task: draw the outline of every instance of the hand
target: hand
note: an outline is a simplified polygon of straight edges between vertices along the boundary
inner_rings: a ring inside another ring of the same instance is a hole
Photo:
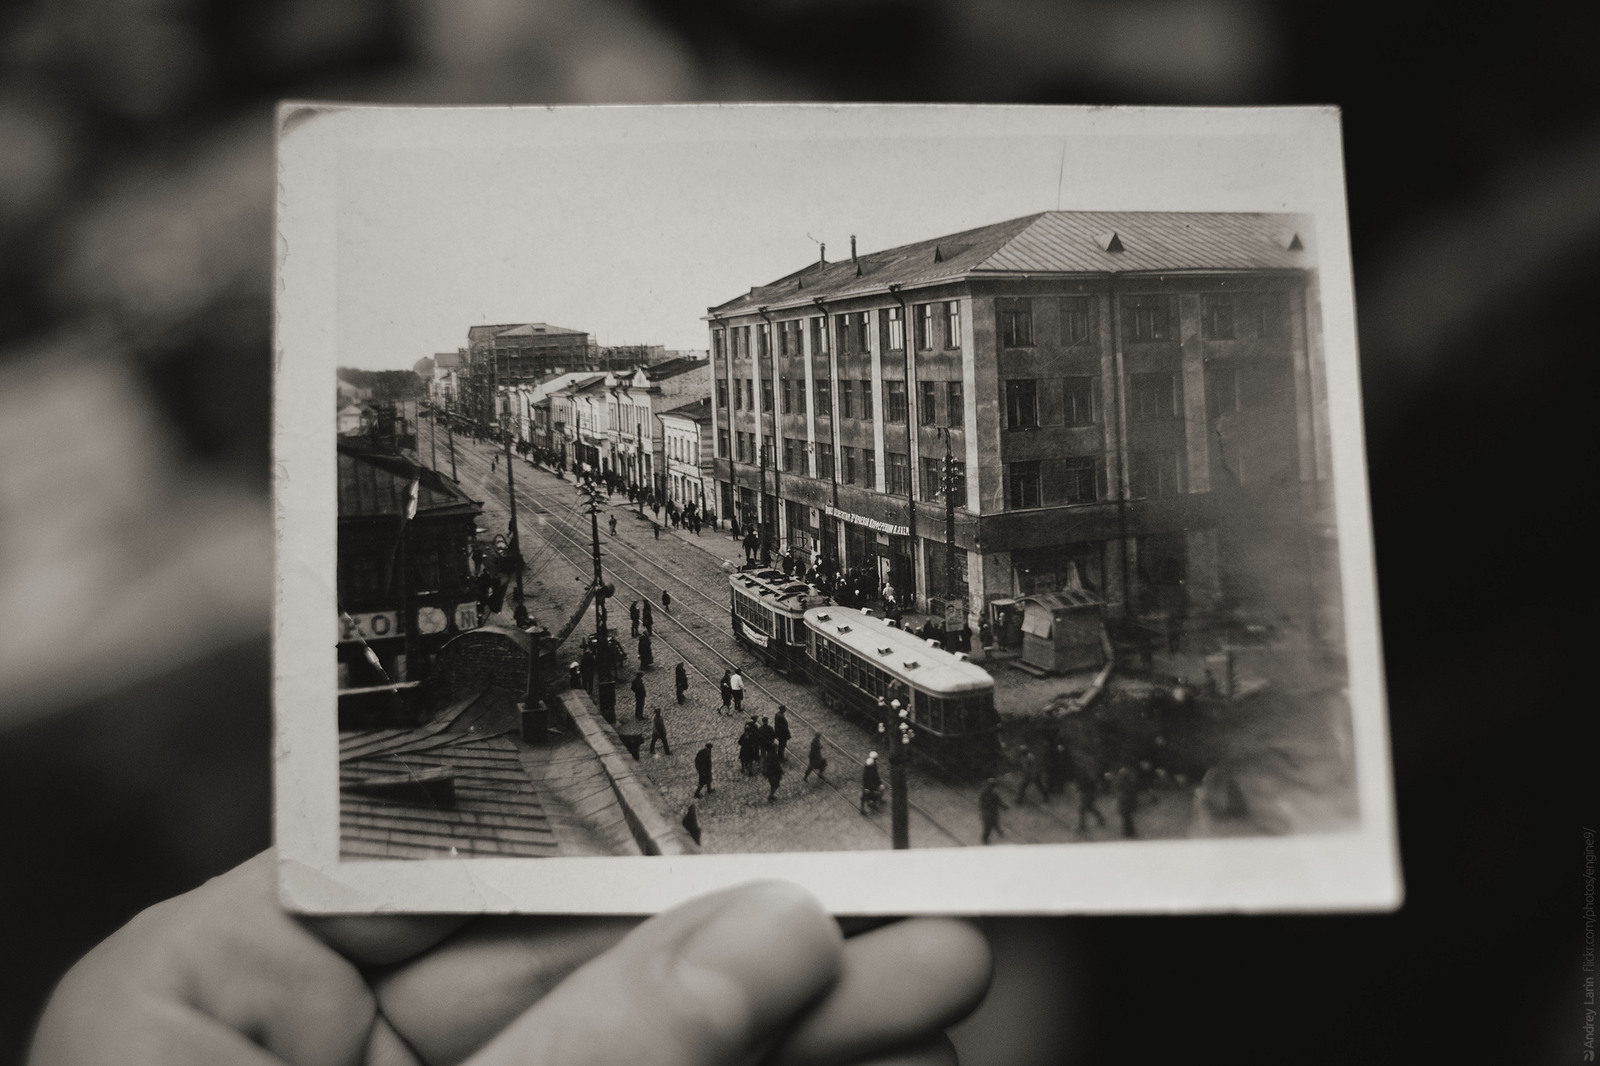
[[[301,920],[281,912],[275,898],[275,859],[270,851],[189,893],[150,908],[92,951],[63,979],[41,1019],[29,1060],[32,1066],[227,1066],[436,1066],[547,1063],[575,1066],[643,1062],[663,1066],[730,1066],[763,1060],[786,1066],[913,1066],[956,1061],[943,1029],[973,1009],[986,990],[991,959],[982,935],[966,922],[926,918],[887,925],[846,940],[812,899],[793,886],[762,882],[703,897],[645,922],[628,919],[419,916]]]

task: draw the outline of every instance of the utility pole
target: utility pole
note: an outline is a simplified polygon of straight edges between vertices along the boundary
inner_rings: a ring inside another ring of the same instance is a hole
[[[437,458],[436,435],[438,416],[437,404],[430,400],[430,467],[437,472]]]
[[[449,454],[452,481],[458,480],[457,476],[456,459],[453,442],[453,425],[450,415],[450,408],[455,405],[447,401],[446,423],[447,431],[447,443]]]
[[[950,434],[947,428],[943,433],[946,447],[943,463],[943,489],[945,497],[945,530],[946,552],[944,584],[946,605],[943,625],[947,651],[952,641],[952,633],[958,631],[953,628],[952,607],[957,607],[962,624],[966,621],[966,592],[956,565],[955,520],[957,483],[954,458],[951,449]]]
[[[598,519],[602,490],[591,482],[578,487],[585,497],[584,506],[591,519],[591,537],[596,626],[595,668],[597,701],[602,717],[609,723],[615,724],[615,681],[613,675],[606,602],[611,590],[604,584],[601,558]]]
[[[495,423],[503,434],[505,469],[507,479],[509,520],[508,525],[509,541],[514,563],[516,599],[519,603],[523,601],[523,573],[524,563],[520,545],[510,434],[499,409],[496,375],[492,369],[490,394],[496,416]]]
[[[909,849],[909,802],[907,794],[907,762],[912,734],[908,710],[898,697],[886,703],[880,697],[879,702],[881,743],[886,746],[890,770],[892,848],[899,850]],[[904,690],[909,700],[909,690]]]

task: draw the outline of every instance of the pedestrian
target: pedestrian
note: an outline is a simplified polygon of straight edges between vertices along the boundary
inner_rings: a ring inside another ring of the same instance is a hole
[[[739,523],[737,517],[731,515],[729,520],[730,522],[730,535],[736,541],[741,540],[741,536]]]
[[[1025,744],[1020,749],[1022,778],[1015,802],[1019,805],[1024,802],[1027,790],[1030,784],[1036,788],[1044,801],[1048,802],[1049,796],[1041,781],[1038,760]]]
[[[1079,766],[1074,776],[1077,784],[1079,800],[1078,831],[1081,835],[1085,831],[1087,816],[1092,815],[1101,827],[1106,826],[1106,819],[1098,809],[1097,804],[1100,783],[1098,774],[1093,766]]]
[[[616,534],[617,522],[616,515],[612,514],[609,518],[608,523],[610,535],[614,537]]]
[[[1042,760],[1042,780],[1041,784],[1047,798],[1052,794],[1064,793],[1067,782],[1070,777],[1070,755],[1064,742],[1058,738],[1046,744]]]
[[[969,622],[964,621],[960,634],[960,647],[963,652],[970,655],[972,648],[972,640],[973,632]]]
[[[803,780],[808,780],[811,772],[816,771],[820,780],[825,780],[825,772],[828,762],[823,753],[821,732],[816,732],[810,745],[807,768],[803,776]]]
[[[762,716],[757,731],[760,750],[763,756],[776,751],[776,733],[774,728],[767,717]]]
[[[1000,811],[1009,807],[998,793],[996,779],[991,777],[986,782],[978,798],[980,816],[982,827],[982,844],[988,844],[992,832],[1004,836],[1004,832],[1000,825]]]
[[[671,599],[670,592],[665,589],[663,589],[661,597],[662,606],[664,611],[670,611]]]
[[[1134,816],[1139,804],[1139,786],[1136,774],[1130,767],[1124,766],[1119,770],[1114,779],[1117,810],[1121,823],[1121,831],[1124,838],[1132,839],[1137,837]]]
[[[654,539],[659,541],[660,537],[661,527],[659,522],[652,522],[652,530]]]
[[[641,721],[644,717],[644,706],[646,698],[646,687],[641,673],[636,671],[635,676],[630,687],[635,699],[635,718]]]
[[[664,755],[671,756],[665,723],[659,707],[653,709],[652,715],[652,729],[650,745],[650,754],[654,754],[656,743],[660,741]]]
[[[697,805],[691,802],[688,807],[681,823],[686,831],[698,847],[702,843],[702,831],[697,816]]]
[[[574,660],[569,665],[568,679],[570,688],[575,689],[585,687],[579,661]]]
[[[680,706],[685,702],[684,696],[689,684],[685,663],[681,662],[675,667],[675,679],[676,701]]]
[[[653,607],[649,600],[642,601],[642,627],[645,632],[653,632]]]
[[[731,674],[726,669],[720,681],[720,692],[722,701],[721,714],[731,714],[730,707],[733,695],[733,689],[731,683]]]
[[[780,758],[786,759],[786,748],[792,734],[786,714],[786,708],[780,704],[775,713],[773,723],[774,734],[777,744],[777,748]]]
[[[875,811],[881,802],[883,789],[880,774],[877,764],[877,752],[871,751],[863,767],[861,796],[859,803],[861,813],[866,815],[869,804]]]
[[[638,638],[640,627],[640,607],[638,601],[631,601],[629,607],[629,615],[631,627],[631,635]]]
[[[733,667],[729,681],[735,714],[742,714],[742,705],[744,693],[744,681],[739,668]]]
[[[753,723],[747,723],[739,738],[738,743],[740,763],[742,773],[747,776],[752,774],[752,768],[755,762],[759,757],[759,747],[754,728]]]
[[[638,648],[639,664],[641,669],[649,669],[653,667],[653,652],[648,628],[638,639]]]
[[[584,691],[592,693],[593,689],[594,667],[594,656],[592,650],[586,643],[579,660],[580,677]]]
[[[712,783],[712,741],[706,741],[702,748],[695,755],[694,763],[698,778],[698,785],[694,794],[697,799],[703,790],[714,793],[715,789]]]
[[[781,758],[775,750],[768,750],[762,758],[763,773],[770,785],[767,801],[771,802],[775,801],[777,792],[783,776],[783,766]]]
[[[981,618],[978,633],[980,645],[986,657],[993,642],[992,628],[988,620],[987,616]]]

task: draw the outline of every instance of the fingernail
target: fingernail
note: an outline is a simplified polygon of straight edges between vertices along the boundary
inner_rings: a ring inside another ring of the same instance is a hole
[[[678,976],[683,992],[713,999],[735,999],[744,1006],[742,1023],[756,1031],[777,1024],[809,1003],[837,979],[842,967],[842,938],[836,924],[813,896],[796,886],[781,882],[762,882],[732,890],[725,906],[696,932],[682,948]],[[732,1001],[707,1004],[725,1018]]]

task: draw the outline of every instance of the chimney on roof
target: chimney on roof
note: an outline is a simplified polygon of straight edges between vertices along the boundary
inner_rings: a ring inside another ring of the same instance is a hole
[[[827,262],[826,257],[826,246],[825,242],[819,242],[820,248],[819,257],[821,265],[826,265]]]
[[[856,236],[852,234],[850,239],[851,241],[851,260],[856,269],[856,276],[862,276],[862,269],[857,257],[856,242]]]

